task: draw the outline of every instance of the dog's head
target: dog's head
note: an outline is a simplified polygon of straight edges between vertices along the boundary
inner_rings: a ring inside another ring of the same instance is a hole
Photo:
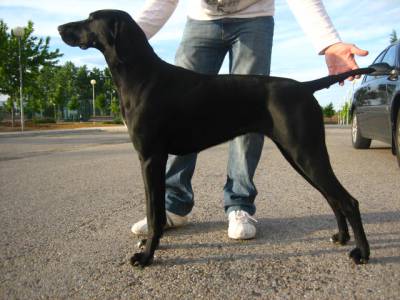
[[[106,52],[114,52],[121,61],[127,61],[136,52],[140,53],[142,48],[148,43],[144,33],[127,12],[116,10],[100,10],[91,13],[87,19],[80,21],[68,23],[59,26],[58,30],[64,42],[69,45],[75,47],[79,47],[82,49],[95,48],[106,54]]]

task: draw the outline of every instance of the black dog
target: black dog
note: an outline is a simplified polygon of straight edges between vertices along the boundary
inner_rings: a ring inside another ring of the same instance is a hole
[[[335,176],[331,167],[325,143],[323,118],[320,107],[312,94],[317,90],[328,87],[351,76],[374,72],[373,68],[360,69],[308,82],[298,82],[291,79],[263,76],[217,75],[203,75],[171,65],[161,60],[153,51],[141,29],[127,13],[114,10],[102,10],[91,13],[87,20],[65,24],[58,28],[62,38],[67,44],[85,49],[93,46],[104,54],[120,96],[121,108],[133,144],[139,155],[146,193],[149,234],[144,251],[134,255],[130,260],[133,265],[147,266],[151,263],[166,222],[165,207],[165,168],[168,154],[182,155],[197,152],[249,132],[261,133],[271,138],[291,165],[312,185],[324,195],[335,214],[339,231],[331,238],[335,243],[344,244],[350,239],[346,220],[351,224],[357,246],[349,254],[356,264],[367,263],[370,254],[369,245],[364,232],[357,201],[344,189]]]

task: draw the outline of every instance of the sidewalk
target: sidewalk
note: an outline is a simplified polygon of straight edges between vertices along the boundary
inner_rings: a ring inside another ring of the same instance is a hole
[[[83,128],[71,129],[65,129],[43,130],[36,130],[28,131],[20,132],[22,131],[10,132],[0,132],[0,138],[17,137],[29,137],[43,135],[66,134],[76,133],[99,132],[105,131],[108,132],[122,132],[120,133],[127,132],[126,126],[121,125],[116,126],[96,127]]]

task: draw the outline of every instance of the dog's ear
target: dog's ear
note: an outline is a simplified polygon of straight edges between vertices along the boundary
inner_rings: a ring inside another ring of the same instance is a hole
[[[114,44],[116,55],[119,61],[126,63],[128,62],[139,61],[153,53],[151,48],[147,40],[146,36],[139,26],[131,19],[126,20],[121,18],[115,20],[113,28],[114,28],[113,33]]]
[[[117,57],[122,62],[128,62],[132,56],[133,52],[133,44],[131,41],[132,36],[129,36],[133,33],[130,33],[127,24],[124,22],[120,20],[116,20],[114,23],[114,29],[113,33],[114,41],[114,45]]]

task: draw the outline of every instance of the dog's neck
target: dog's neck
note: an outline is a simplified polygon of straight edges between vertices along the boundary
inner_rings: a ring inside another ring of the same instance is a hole
[[[152,48],[149,46],[149,51],[144,52],[127,61],[121,59],[116,55],[115,51],[110,53],[104,53],[105,58],[116,85],[119,86],[121,82],[131,82],[133,86],[137,82],[143,82],[152,77],[156,68],[156,64],[159,68],[160,63],[164,62],[154,53]]]

